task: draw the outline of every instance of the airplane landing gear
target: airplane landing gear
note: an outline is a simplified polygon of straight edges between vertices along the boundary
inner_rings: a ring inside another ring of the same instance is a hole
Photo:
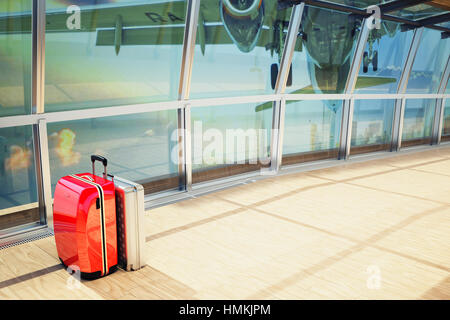
[[[368,52],[366,52],[368,51],[364,52],[363,57],[363,73],[367,73],[368,72],[369,60],[368,56]]]
[[[273,63],[271,66],[271,85],[273,91],[275,88],[279,70],[278,65],[277,63]],[[292,73],[292,63],[289,70],[288,78],[287,81],[286,86],[292,86],[292,78],[293,80]]]
[[[373,71],[376,72],[378,69],[378,51],[374,51],[372,57],[369,57],[369,54],[366,50],[363,55],[363,73],[367,73],[369,68],[369,65],[372,64]]]
[[[276,83],[278,75],[278,65],[277,63],[273,63],[271,66],[271,86],[273,91],[275,88]]]
[[[372,64],[373,70],[375,73],[378,69],[378,51],[375,51],[372,58]]]

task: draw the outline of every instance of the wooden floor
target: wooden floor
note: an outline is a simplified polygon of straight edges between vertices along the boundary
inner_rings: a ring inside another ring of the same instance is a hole
[[[147,267],[137,272],[128,273],[119,271],[102,280],[76,282],[59,266],[53,237],[6,249],[0,251],[0,299],[268,299],[450,299],[450,147],[362,163],[356,163],[304,173],[275,177],[149,211],[146,216],[146,241]]]

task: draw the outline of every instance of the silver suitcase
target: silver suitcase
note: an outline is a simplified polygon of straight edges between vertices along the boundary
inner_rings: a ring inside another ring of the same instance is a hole
[[[145,265],[144,250],[145,241],[143,228],[144,210],[144,189],[142,185],[129,181],[119,177],[114,177],[115,188],[116,192],[117,235],[118,239],[118,265],[123,269],[129,271],[134,270],[138,270]]]

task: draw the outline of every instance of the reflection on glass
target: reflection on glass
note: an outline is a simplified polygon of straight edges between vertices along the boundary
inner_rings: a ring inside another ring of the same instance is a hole
[[[171,154],[177,154],[177,110],[172,110],[151,113],[64,122],[60,123],[52,123],[48,125],[49,145],[51,172],[53,189],[60,178],[66,175],[76,173],[91,172],[90,154],[98,154],[108,158],[108,173],[143,184],[147,194],[158,188],[157,181],[171,178],[178,175],[177,157]]]
[[[446,102],[444,112],[443,121],[442,132],[442,136],[441,140],[445,141],[449,141],[450,139],[450,99],[447,99]]]
[[[177,99],[185,21],[186,1],[133,1],[119,0],[112,3],[106,1],[79,1],[80,8],[79,15],[76,7],[71,7],[70,14],[66,14],[70,1],[47,1],[46,56],[46,111],[59,111],[64,110],[150,102]]]
[[[344,13],[307,6],[304,11],[302,23],[297,41],[292,63],[291,86],[288,80],[288,85],[286,89],[287,93],[303,94],[316,93],[341,93],[344,91],[351,63],[361,24],[361,20],[354,16]]]
[[[379,29],[374,28],[370,32],[366,47],[364,52],[359,74],[355,88],[355,93],[396,93],[398,84],[402,71],[411,43],[413,31],[401,32],[400,28],[400,24],[386,21],[382,21]]]
[[[5,128],[0,129],[0,229],[8,228],[23,223],[39,221],[39,219],[35,164],[33,146],[33,135],[31,126],[23,126],[19,127]],[[14,212],[21,211],[19,220],[10,218]]]
[[[351,0],[353,1],[345,0],[333,0],[331,1],[327,1],[329,2],[346,5],[353,7],[360,8],[365,8],[370,5],[374,4],[378,4],[382,1],[378,0],[355,0],[357,1]]]
[[[337,150],[339,146],[340,126],[342,115],[342,101],[330,101],[287,101],[285,120],[285,127],[283,143],[283,164],[337,157]]]
[[[446,11],[426,4],[418,4],[418,5],[407,7],[400,10],[395,11],[391,13],[392,15],[410,20],[415,20],[427,18],[444,12]]]
[[[32,0],[2,0],[0,3],[0,106],[0,116],[8,116],[26,114],[31,113],[31,55],[32,51],[31,36],[31,18]]]
[[[449,56],[450,46],[450,39],[441,39],[441,32],[439,31],[425,28],[423,32],[419,48],[416,55],[411,73],[408,82],[407,93],[437,93],[438,88],[444,71],[445,65]]]
[[[240,104],[234,105],[203,107],[193,108],[191,112],[192,124],[192,155],[193,179],[194,183],[240,173],[256,170],[268,164],[268,160],[270,152],[270,142],[273,111],[263,104]],[[272,101],[266,104],[272,106]]]
[[[220,1],[202,0],[200,6],[199,19],[191,84],[191,98],[196,98],[241,95],[254,95],[272,93],[275,83],[291,13],[291,8],[281,10],[277,8],[278,0],[267,0],[263,1],[255,0],[224,0]]]
[[[356,100],[354,107],[352,130],[351,149],[350,153],[353,154],[379,150],[386,150],[390,148],[392,129],[393,115],[395,100]]]
[[[435,108],[435,99],[407,99],[405,108],[403,128],[402,141],[402,146],[405,146],[417,144],[425,144],[431,141],[433,119]]]

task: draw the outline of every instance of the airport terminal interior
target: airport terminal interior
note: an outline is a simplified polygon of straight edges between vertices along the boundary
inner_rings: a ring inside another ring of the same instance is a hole
[[[0,299],[450,299],[450,1],[442,0],[5,0],[0,1]],[[108,158],[108,173],[141,184],[145,192],[144,237],[145,267],[137,271],[118,271],[99,279],[78,281],[61,265],[55,243],[53,223],[53,203],[56,185],[63,176],[92,171],[90,157],[93,153]]]

